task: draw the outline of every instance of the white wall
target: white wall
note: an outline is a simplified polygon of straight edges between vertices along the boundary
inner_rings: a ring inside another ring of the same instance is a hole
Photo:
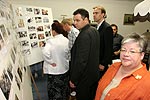
[[[107,12],[107,16],[106,20],[111,24],[114,23],[118,25],[119,29],[119,33],[125,36],[130,33],[136,32],[140,34],[146,32],[147,28],[148,29],[150,30],[150,22],[135,22],[135,25],[123,25],[123,22],[124,14],[133,14],[134,8],[139,2],[140,1],[131,1],[121,0],[123,1],[117,0],[12,0],[12,3],[15,4],[31,5],[34,6],[47,7],[52,8],[53,16],[53,18],[58,20],[60,21],[62,20],[62,16],[60,15],[67,15],[67,17],[72,17],[72,13],[78,8],[84,8],[88,10],[90,14],[90,18],[91,22],[93,20],[92,15],[93,7],[99,5],[100,5],[104,6]]]

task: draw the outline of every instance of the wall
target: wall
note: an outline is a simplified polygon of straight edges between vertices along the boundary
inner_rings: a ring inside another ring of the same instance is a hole
[[[111,23],[115,23],[118,25],[119,29],[119,33],[125,36],[130,33],[136,32],[141,34],[142,33],[146,32],[147,28],[148,29],[150,30],[150,22],[144,22],[142,23],[136,22],[135,25],[123,25],[124,14],[133,14],[134,8],[140,1],[136,1],[134,0],[130,1],[122,0],[123,1],[117,0],[35,0],[12,0],[12,3],[17,4],[31,5],[36,6],[47,7],[52,8],[53,16],[53,18],[58,20],[61,21],[63,17],[60,15],[68,15],[65,17],[72,17],[72,13],[78,8],[84,8],[88,10],[90,14],[90,18],[91,22],[93,20],[92,15],[92,8],[97,5],[101,5],[104,6],[107,12],[107,16],[106,20],[111,24]]]

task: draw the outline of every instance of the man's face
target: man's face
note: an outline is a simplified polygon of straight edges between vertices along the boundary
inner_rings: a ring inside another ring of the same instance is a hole
[[[115,26],[112,26],[113,33],[114,35],[117,34],[117,30]]]
[[[93,12],[93,17],[94,21],[100,23],[104,18],[104,13],[101,13],[101,10],[96,8],[95,8]]]
[[[75,25],[77,29],[81,29],[82,28],[86,25],[85,20],[87,18],[81,18],[83,17],[79,14],[75,15],[74,14],[73,20],[74,18],[74,25]]]

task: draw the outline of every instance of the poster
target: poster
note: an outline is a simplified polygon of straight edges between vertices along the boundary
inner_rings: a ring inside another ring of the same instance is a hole
[[[43,61],[41,49],[41,43],[45,43],[46,39],[50,38],[51,37],[50,28],[51,30],[51,25],[53,21],[51,8],[41,7],[30,6],[20,5],[13,5],[13,11],[15,20],[15,24],[17,31],[17,36],[19,40],[20,44],[22,48],[22,52],[28,60],[28,64],[30,65]]]

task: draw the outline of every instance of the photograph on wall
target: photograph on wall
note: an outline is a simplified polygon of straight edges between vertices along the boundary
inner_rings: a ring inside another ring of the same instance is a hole
[[[26,20],[27,24],[30,24],[34,22],[34,17],[27,17],[27,22]]]
[[[23,28],[25,25],[24,24],[24,20],[22,19],[18,19],[18,26],[19,28]]]
[[[35,15],[39,15],[40,13],[40,9],[38,8],[34,8],[34,13]]]
[[[45,35],[46,37],[50,37],[51,35],[50,31],[45,31]]]
[[[0,100],[6,100],[6,99],[0,87]]]
[[[11,59],[15,65],[16,58],[16,55],[13,50],[12,48],[10,51],[10,55]]]
[[[0,10],[0,17],[4,17],[4,11],[2,10]]]
[[[22,50],[22,53],[25,55],[30,55],[31,54],[31,50],[29,49],[26,49]]]
[[[29,41],[27,40],[22,40],[21,39],[20,44],[22,47],[27,46],[29,46]]]
[[[39,41],[39,47],[44,47],[46,43],[45,41]]]
[[[17,69],[17,72],[22,83],[22,71],[19,66]]]
[[[35,17],[35,22],[38,23],[42,23],[42,17]]]
[[[1,32],[0,33],[0,50],[3,48],[4,44],[4,40],[3,40]]]
[[[15,95],[15,100],[19,100],[19,99],[16,93]]]
[[[21,86],[21,83],[16,75],[15,74],[15,79],[17,86],[19,90],[21,89],[20,84]]]
[[[11,83],[6,72],[6,70],[3,70],[3,73],[1,77],[0,78],[0,87],[3,93],[7,100],[9,99],[9,96],[11,87]]]
[[[46,9],[42,9],[42,15],[48,15],[48,10]]]
[[[40,33],[42,34],[38,34],[38,38],[39,40],[44,39],[45,39],[45,37],[44,33]]]
[[[30,33],[29,36],[31,40],[33,39],[37,39],[36,33]]]
[[[27,7],[26,10],[26,12],[31,13],[33,13],[33,8],[31,7]]]
[[[132,14],[124,14],[124,25],[134,25],[134,15]]]
[[[8,37],[6,29],[3,23],[1,26],[0,24],[0,32],[2,35],[5,41],[6,41]]]
[[[22,7],[17,7],[19,8],[16,8],[15,12],[17,16],[23,16]]]
[[[18,37],[21,38],[27,37],[27,31],[19,31],[18,33]]]
[[[36,30],[35,26],[28,26],[28,30],[29,32],[36,31]]]
[[[49,23],[49,18],[48,17],[44,17],[43,19],[43,23]]]
[[[31,41],[31,48],[37,48],[38,46],[38,42],[37,41],[33,41],[32,43]]]
[[[44,29],[46,30],[50,30],[50,25],[44,25]]]
[[[37,29],[38,33],[39,31],[43,31],[43,29],[44,31],[43,26],[38,26]]]
[[[13,80],[13,76],[12,71],[13,67],[10,61],[7,68],[7,72],[9,77],[11,81]]]

